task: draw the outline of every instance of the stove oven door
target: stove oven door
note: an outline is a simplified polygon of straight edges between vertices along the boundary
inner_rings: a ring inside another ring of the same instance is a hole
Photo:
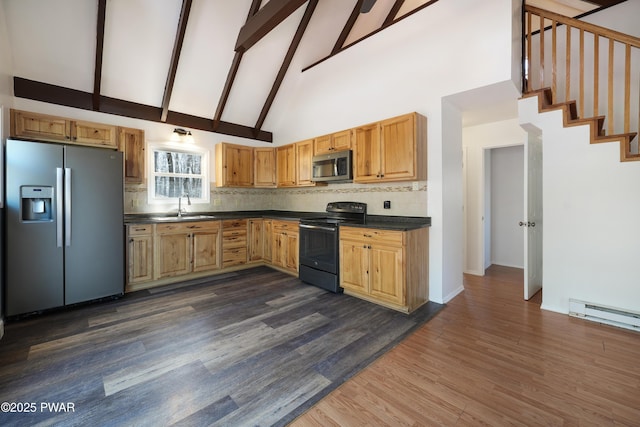
[[[338,271],[338,255],[339,250],[338,243],[338,229],[336,224],[321,224],[301,223],[299,231],[299,257],[300,265],[336,275]]]

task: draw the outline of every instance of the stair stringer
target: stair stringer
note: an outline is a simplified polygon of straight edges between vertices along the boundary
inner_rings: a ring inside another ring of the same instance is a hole
[[[588,125],[590,134],[590,144],[596,144],[614,142],[619,142],[619,158],[621,162],[640,161],[640,154],[633,154],[631,151],[631,143],[637,134],[635,132],[629,133],[606,135],[604,129],[605,116],[599,116],[587,118],[579,118],[577,114],[577,107],[575,101],[552,104],[552,92],[550,88],[544,88],[532,91],[523,95],[523,98],[537,98],[538,112],[551,111],[557,110],[562,111],[563,127],[581,126]]]

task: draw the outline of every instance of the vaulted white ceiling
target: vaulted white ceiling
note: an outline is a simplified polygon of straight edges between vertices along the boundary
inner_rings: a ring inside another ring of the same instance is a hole
[[[358,13],[364,0],[319,0],[288,68],[285,59],[307,9],[313,9],[316,0],[301,2],[298,8],[245,52],[236,48],[239,33],[251,17],[252,0],[0,0],[4,9],[13,56],[14,76],[28,84],[32,81],[44,83],[45,87],[29,86],[26,95],[24,89],[16,89],[16,96],[48,96],[47,101],[72,106],[160,121],[164,99],[168,100],[168,123],[189,125],[206,130],[214,130],[214,118],[233,125],[216,131],[253,131],[256,138],[269,139],[270,125],[281,118],[269,116],[272,105],[288,101],[278,96],[278,73],[286,71],[283,81],[299,79],[304,68],[309,67],[413,11],[429,14],[427,6],[435,0],[377,0],[369,13]],[[574,15],[592,9],[597,5],[577,0],[553,0]],[[190,7],[181,49],[173,49],[180,34],[181,11]],[[101,3],[104,7],[104,36],[99,30]],[[549,7],[550,0],[526,0],[540,7]],[[240,62],[233,79],[229,78],[234,59]],[[171,79],[172,60],[176,67],[175,79]],[[262,0],[257,17],[269,0]],[[275,4],[290,3],[282,0],[271,0]],[[349,31],[350,16],[356,19]],[[101,39],[102,55],[97,55]],[[225,84],[231,86],[226,97]],[[172,90],[165,90],[170,82]],[[59,88],[72,90],[59,92]]]

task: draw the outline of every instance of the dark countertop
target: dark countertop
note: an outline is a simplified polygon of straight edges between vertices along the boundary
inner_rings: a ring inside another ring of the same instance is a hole
[[[322,217],[326,212],[305,212],[270,210],[263,211],[242,211],[220,212],[190,212],[179,218],[175,214],[171,215],[160,213],[126,214],[124,218],[125,224],[140,224],[144,223],[148,224],[174,222],[220,220],[243,218],[264,218],[295,221],[298,221],[303,218],[316,217]],[[365,224],[349,224],[349,226],[365,228],[373,228],[404,231],[431,226],[431,217],[415,217],[372,215],[368,215]]]

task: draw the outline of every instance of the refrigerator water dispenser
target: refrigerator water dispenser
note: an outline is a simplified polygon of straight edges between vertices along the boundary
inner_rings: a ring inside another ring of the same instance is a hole
[[[21,186],[21,218],[23,222],[40,222],[53,221],[52,209],[53,191],[53,187],[49,186]]]

